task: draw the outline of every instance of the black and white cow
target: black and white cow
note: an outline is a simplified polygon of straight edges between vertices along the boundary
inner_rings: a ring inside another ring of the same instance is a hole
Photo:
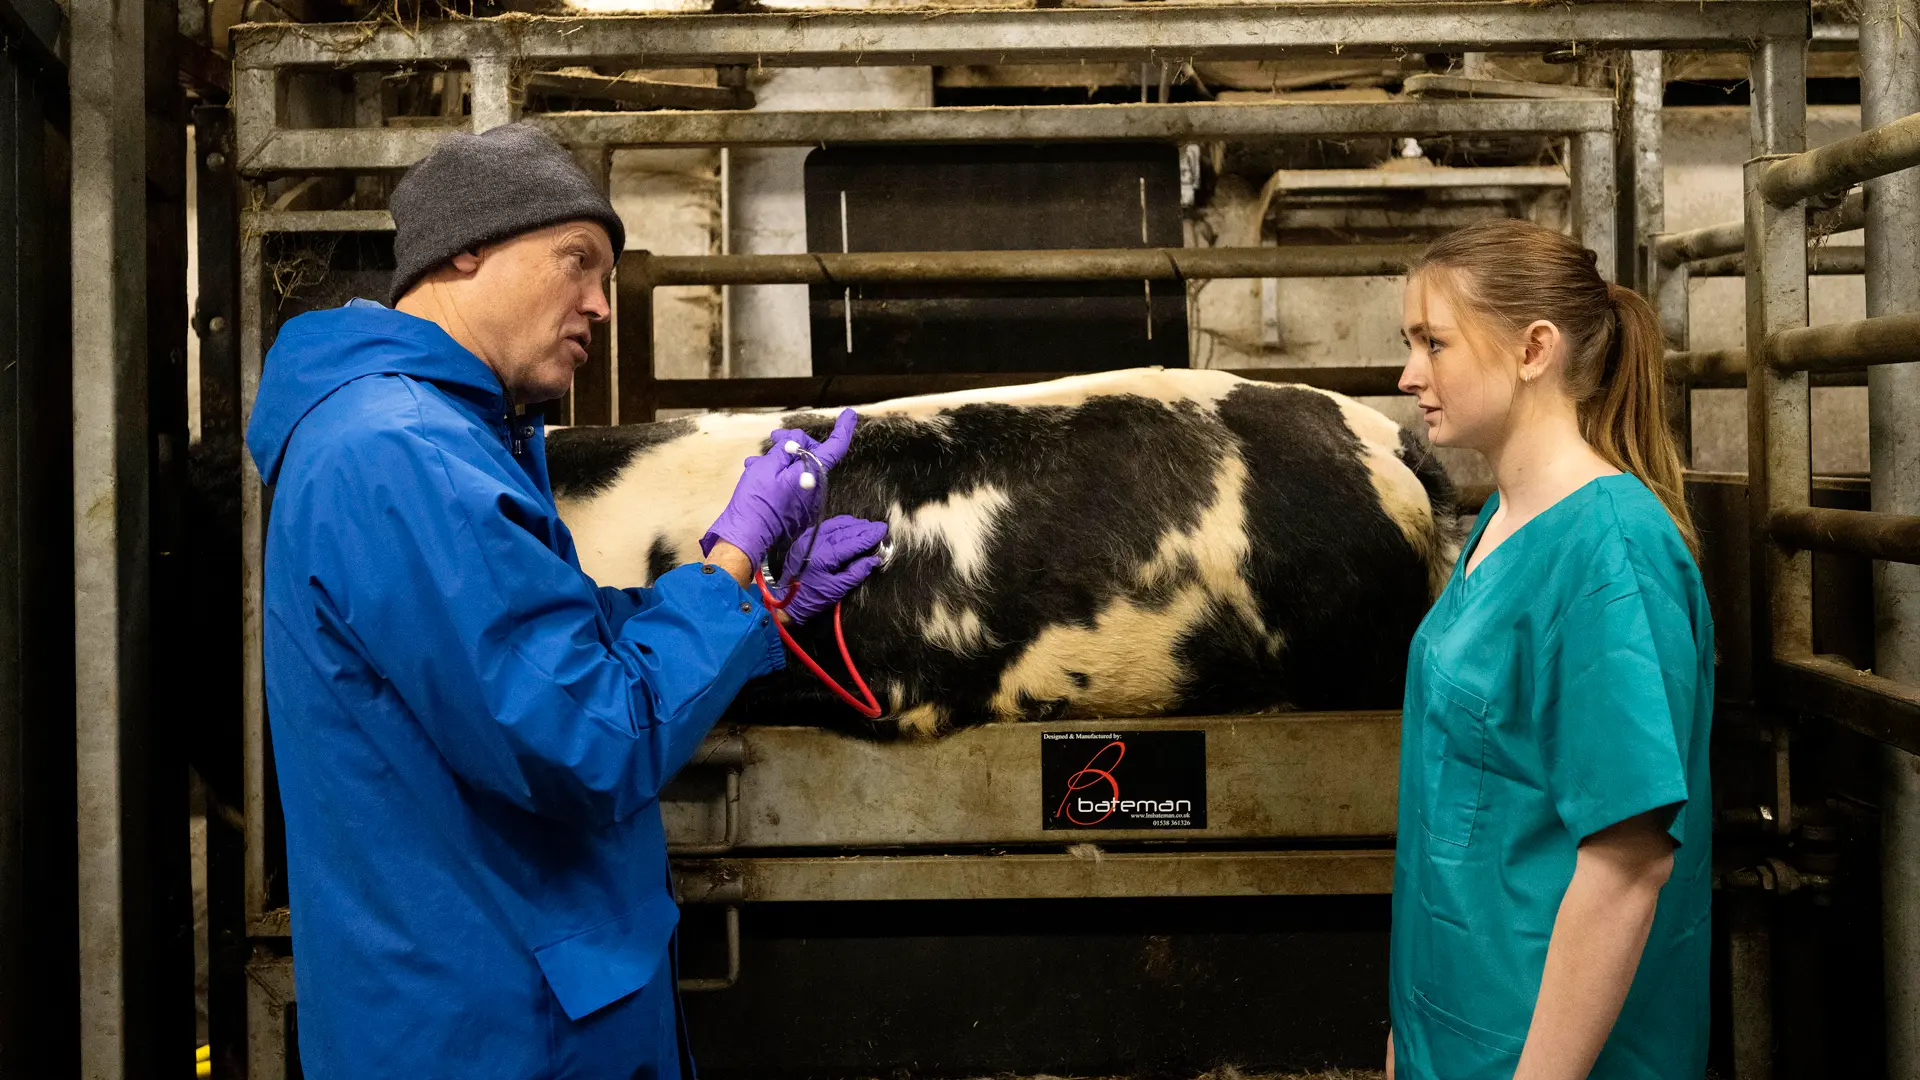
[[[850,452],[830,476],[829,511],[888,521],[896,553],[845,605],[848,646],[887,712],[871,724],[832,698],[798,664],[743,694],[734,716],[747,722],[824,723],[874,733],[931,735],[990,721],[1399,706],[1408,641],[1459,552],[1451,485],[1424,443],[1377,411],[1337,394],[1203,370],[1143,369],[1079,376],[1042,384],[906,399],[866,406]],[[834,410],[776,415],[711,415],[646,425],[554,431],[548,447],[556,499],[588,573],[603,584],[641,585],[698,556],[697,541],[727,501],[744,458],[763,451],[775,422],[825,437]],[[796,634],[831,672],[839,666],[827,618]]]

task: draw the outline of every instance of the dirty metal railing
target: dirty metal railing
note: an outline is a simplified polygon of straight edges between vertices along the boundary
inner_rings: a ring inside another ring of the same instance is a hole
[[[1036,372],[944,375],[882,375],[741,379],[658,379],[653,362],[653,301],[656,289],[673,285],[802,284],[846,287],[840,314],[849,319],[862,301],[851,293],[855,284],[956,282],[1079,281],[1185,281],[1215,279],[1399,275],[1419,251],[1414,246],[1355,245],[1338,247],[1292,247],[883,253],[678,257],[630,253],[622,257],[617,283],[619,310],[640,315],[620,320],[618,355],[621,422],[645,422],[663,408],[732,408],[848,405],[900,396],[1043,381],[1063,374]],[[1398,366],[1255,368],[1235,373],[1269,381],[1299,382],[1357,395],[1397,393]]]
[[[529,113],[521,118],[569,146],[622,147],[820,146],[857,142],[1031,142],[1268,140],[1300,136],[1460,133],[1509,134],[1605,133],[1612,129],[1612,101],[1599,97],[1537,101],[1217,102],[770,111],[745,110]],[[422,157],[450,133],[465,128],[452,116],[443,124],[421,127],[299,129],[280,126],[264,106],[241,109],[236,118],[239,166],[250,175],[399,170]]]
[[[1745,350],[1688,351],[1691,280],[1702,278],[1747,276],[1748,268],[1746,254],[1746,224],[1744,220],[1656,236],[1650,249],[1652,292],[1667,342],[1674,351],[1669,353],[1668,378],[1681,387],[1711,388],[1745,386],[1747,365]],[[1859,246],[1830,247],[1820,243],[1808,249],[1807,272],[1818,275],[1856,275],[1865,273],[1865,251]],[[1865,205],[1863,194],[1853,191],[1832,207],[1809,206],[1807,213],[1823,233],[1850,232],[1864,227]],[[1813,385],[1864,385],[1864,376],[1850,374],[1840,380],[1822,379]]]
[[[1748,325],[1744,367],[1754,429],[1750,433],[1749,496],[1757,672],[1783,702],[1912,752],[1920,751],[1920,688],[1813,654],[1811,550],[1833,551],[1897,563],[1920,564],[1920,515],[1816,509],[1809,505],[1810,375],[1920,360],[1920,311],[1891,313],[1831,326],[1807,327],[1807,203],[1827,193],[1920,164],[1920,113],[1810,152],[1804,151],[1804,53],[1791,42],[1768,42],[1755,62],[1756,156],[1746,165],[1747,209],[1742,247],[1747,261]],[[1676,239],[1670,248],[1682,254],[1724,253],[1721,230]],[[1887,221],[1862,216],[1872,251]],[[1693,370],[1709,369],[1707,358],[1693,357]]]
[[[1715,350],[1669,351],[1666,356],[1668,379],[1697,389],[1742,388],[1747,385],[1749,358],[1744,347]],[[1858,370],[1813,371],[1810,385],[1816,387],[1867,385],[1865,372]]]

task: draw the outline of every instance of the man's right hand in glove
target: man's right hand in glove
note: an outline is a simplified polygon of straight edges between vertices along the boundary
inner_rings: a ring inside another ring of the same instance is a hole
[[[829,470],[846,454],[858,418],[851,408],[840,415],[830,436],[821,443],[793,428],[773,431],[768,452],[745,461],[745,470],[730,503],[701,541],[702,553],[711,557],[722,542],[743,552],[750,566],[759,566],[769,549],[781,541],[790,541],[814,523],[826,487],[818,475],[805,483],[801,478],[819,470]],[[807,454],[788,451],[789,442]]]

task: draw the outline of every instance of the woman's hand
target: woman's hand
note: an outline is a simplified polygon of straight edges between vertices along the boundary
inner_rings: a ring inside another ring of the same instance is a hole
[[[869,554],[887,534],[887,524],[840,515],[821,524],[817,537],[800,537],[789,551],[789,576],[800,568],[797,561],[803,554],[809,562],[792,600],[784,610],[787,620],[796,625],[802,624],[836,604],[867,578],[880,564],[879,556]],[[783,593],[788,582],[784,580],[775,595]]]
[[[777,429],[770,436],[772,445],[765,454],[748,459],[731,501],[701,541],[702,554],[709,554],[722,540],[739,548],[757,566],[768,550],[781,541],[794,538],[814,521],[825,489],[821,476],[814,475],[816,460],[820,471],[831,470],[847,452],[858,418],[851,408],[840,415],[831,434],[823,443],[796,429]],[[787,450],[790,444],[804,453]]]
[[[1390,1028],[1387,1041],[1385,1060],[1385,1080],[1394,1080],[1395,1070],[1395,1056],[1393,1036]]]

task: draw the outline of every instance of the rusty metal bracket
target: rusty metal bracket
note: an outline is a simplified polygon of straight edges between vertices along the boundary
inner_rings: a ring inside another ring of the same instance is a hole
[[[741,774],[747,759],[745,743],[737,733],[722,738],[708,740],[688,764],[687,769],[702,767],[725,769],[724,822],[722,839],[718,843],[669,844],[669,855],[711,855],[728,853],[738,845],[740,837],[739,807],[741,791]]]

